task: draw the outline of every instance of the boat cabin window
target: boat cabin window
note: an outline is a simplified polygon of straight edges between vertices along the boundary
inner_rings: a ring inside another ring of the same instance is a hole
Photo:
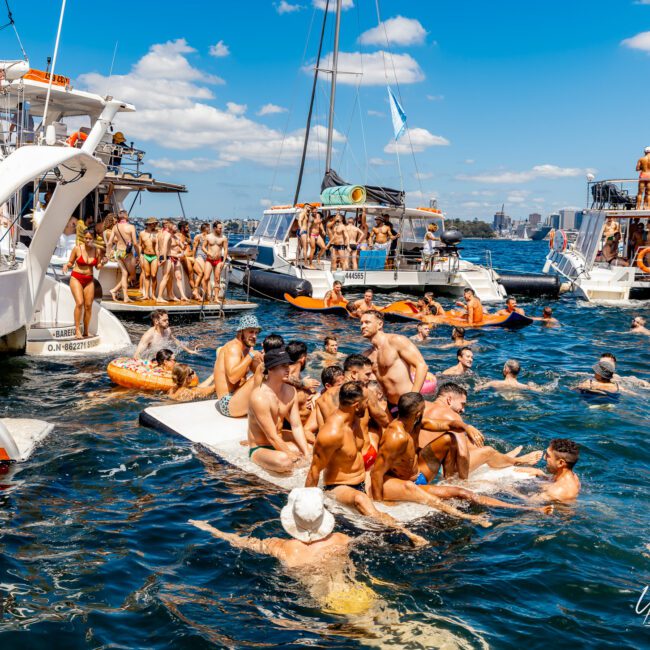
[[[296,215],[292,212],[290,213],[282,213],[264,214],[261,221],[254,234],[254,237],[259,238],[273,239],[284,242]]]
[[[412,218],[403,220],[401,236],[402,241],[411,242],[422,243],[429,224],[433,220],[421,218]],[[434,221],[438,226],[439,230],[443,230],[440,222]]]

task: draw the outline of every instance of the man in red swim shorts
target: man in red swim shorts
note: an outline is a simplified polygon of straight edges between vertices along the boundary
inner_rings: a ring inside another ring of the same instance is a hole
[[[204,294],[210,300],[216,300],[220,292],[222,268],[228,252],[228,244],[227,237],[223,235],[223,224],[219,221],[213,222],[213,229],[212,233],[208,234],[202,244],[202,250],[206,256],[206,261],[204,267],[204,272],[202,281]],[[213,275],[214,281],[212,292],[210,290],[210,283]]]

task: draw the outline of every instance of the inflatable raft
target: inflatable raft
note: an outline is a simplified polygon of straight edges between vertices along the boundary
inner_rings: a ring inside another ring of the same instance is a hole
[[[323,299],[317,299],[305,296],[300,296],[294,297],[287,293],[284,294],[284,299],[293,306],[301,310],[306,311],[347,316],[351,316],[345,306],[345,303],[338,303],[329,307],[326,306]]]
[[[107,373],[109,377],[115,384],[127,388],[140,390],[161,391],[169,391],[174,385],[171,372],[152,366],[151,362],[125,357],[119,357],[110,362],[107,368]],[[191,385],[195,387],[198,383],[198,377],[194,376]]]

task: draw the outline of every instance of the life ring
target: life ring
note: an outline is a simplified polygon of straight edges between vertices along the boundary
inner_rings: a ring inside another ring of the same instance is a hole
[[[149,362],[125,357],[119,357],[110,362],[107,368],[107,373],[109,377],[115,384],[127,388],[143,390],[168,391],[175,386],[171,372],[157,368]],[[190,386],[197,386],[198,379],[195,375]]]
[[[86,133],[80,131],[76,131],[70,135],[66,140],[66,144],[72,147],[76,146],[77,140],[81,140],[82,142],[86,140],[88,136]]]
[[[420,391],[421,395],[427,395],[435,393],[437,386],[437,380],[434,374],[428,371],[424,383]],[[412,372],[411,377],[412,382],[415,376]]]
[[[568,241],[566,233],[564,230],[557,230],[553,238],[553,242],[552,247],[556,252],[561,253],[566,250]]]
[[[637,256],[637,265],[640,270],[647,274],[650,274],[650,268],[644,264],[644,260],[645,256],[650,253],[650,246],[642,248],[638,251]]]

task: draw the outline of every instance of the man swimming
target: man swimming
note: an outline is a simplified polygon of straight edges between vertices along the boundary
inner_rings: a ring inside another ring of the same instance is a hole
[[[428,370],[426,363],[416,345],[403,335],[386,333],[383,328],[384,324],[383,314],[377,311],[369,311],[361,316],[361,335],[372,343],[373,349],[370,357],[374,359],[376,366],[375,374],[383,389],[389,404],[395,406],[402,394],[413,391],[418,393],[424,384]]]
[[[409,501],[425,504],[454,516],[469,520],[484,526],[490,526],[489,522],[482,516],[468,515],[443,503],[439,499],[459,498],[475,503],[487,506],[529,510],[533,508],[527,506],[511,504],[495,499],[479,495],[463,488],[452,486],[434,486],[429,484],[429,480],[420,471],[418,457],[419,439],[424,417],[425,403],[423,395],[412,392],[401,396],[398,405],[398,417],[390,423],[381,439],[377,461],[371,470],[372,492],[374,500]],[[434,428],[442,427],[442,423],[431,423]]]
[[[650,329],[645,327],[646,323],[646,319],[640,316],[635,316],[632,321],[630,328],[629,333],[634,334],[640,334],[650,336]]]
[[[240,319],[235,337],[224,345],[218,350],[214,367],[214,380],[217,396],[216,409],[223,415],[227,417],[244,417],[248,411],[249,401],[254,385],[253,376],[248,377],[249,373],[254,373],[262,363],[263,355],[253,349],[257,341],[257,337],[261,329],[256,316],[247,314]]]
[[[268,471],[284,474],[291,473],[298,462],[306,459],[309,452],[301,421],[296,390],[286,383],[291,363],[290,357],[282,347],[265,353],[264,360],[265,378],[260,386],[255,387],[251,393],[248,408],[248,428],[249,460]],[[286,431],[283,427],[285,420],[289,423],[290,431]]]
[[[553,310],[549,305],[543,308],[541,317],[529,317],[536,321],[540,321],[543,325],[548,326],[554,326],[559,325],[559,321],[553,317]]]
[[[525,390],[541,392],[542,388],[532,383],[524,384],[518,381],[518,376],[521,369],[520,363],[514,359],[508,359],[505,363],[502,370],[503,376],[503,380],[494,380],[477,387],[476,390],[481,390],[491,388],[496,390],[519,391]]]
[[[524,310],[518,307],[517,304],[516,298],[510,296],[506,297],[505,304],[505,308],[498,311],[497,314],[506,316],[512,313],[517,313],[521,315],[525,315]]]
[[[313,356],[322,361],[324,366],[335,365],[339,363],[345,358],[344,354],[338,351],[338,338],[334,335],[327,335],[324,339],[324,344],[323,349],[314,352]]]
[[[377,510],[365,490],[366,472],[362,455],[363,437],[359,418],[365,413],[367,398],[360,382],[347,382],[340,387],[338,408],[327,418],[316,439],[312,461],[305,484],[306,487],[317,487],[321,473],[324,472],[324,490],[342,504],[356,509],[363,515],[376,520],[387,526],[402,531],[414,544],[419,545],[426,543],[422,538],[410,532],[388,515]]]
[[[431,326],[427,323],[422,322],[417,324],[417,333],[409,338],[416,343],[422,343],[427,342],[431,339],[429,337]]]
[[[615,372],[612,378],[613,382],[619,383],[623,382],[644,388],[650,388],[650,382],[644,380],[633,376],[622,377]],[[598,361],[604,361],[612,364],[616,369],[617,362],[617,358],[611,353],[602,353]]]
[[[474,354],[470,347],[466,346],[461,348],[457,352],[457,364],[443,371],[441,374],[447,376],[454,376],[469,375],[473,374],[472,367],[474,358]]]
[[[333,282],[332,289],[327,292],[324,297],[324,303],[325,307],[331,307],[337,305],[342,305],[344,306],[348,304],[348,302],[345,298],[342,293],[342,283],[338,280]]]
[[[448,349],[456,347],[460,347],[471,346],[476,344],[477,340],[469,340],[465,339],[465,329],[461,327],[455,326],[452,329],[451,334],[452,342],[450,343],[438,346],[437,345],[438,349]]]
[[[140,340],[134,354],[134,358],[152,357],[158,350],[175,345],[190,354],[199,354],[199,348],[190,349],[174,336],[169,325],[169,316],[167,310],[159,309],[151,312],[151,319],[152,325],[145,333]]]
[[[368,311],[379,310],[380,308],[376,306],[373,302],[374,293],[373,293],[372,289],[367,289],[364,293],[364,298],[356,301],[349,306],[350,311],[355,316],[359,317]]]
[[[615,366],[609,361],[603,360],[597,362],[592,368],[594,374],[593,378],[582,381],[576,388],[580,391],[584,391],[605,394],[611,394],[623,392],[621,388],[613,379],[615,371]]]
[[[430,314],[434,316],[441,316],[445,315],[444,309],[440,303],[435,300],[433,292],[426,292],[424,295],[424,300],[427,305],[429,309]]]

